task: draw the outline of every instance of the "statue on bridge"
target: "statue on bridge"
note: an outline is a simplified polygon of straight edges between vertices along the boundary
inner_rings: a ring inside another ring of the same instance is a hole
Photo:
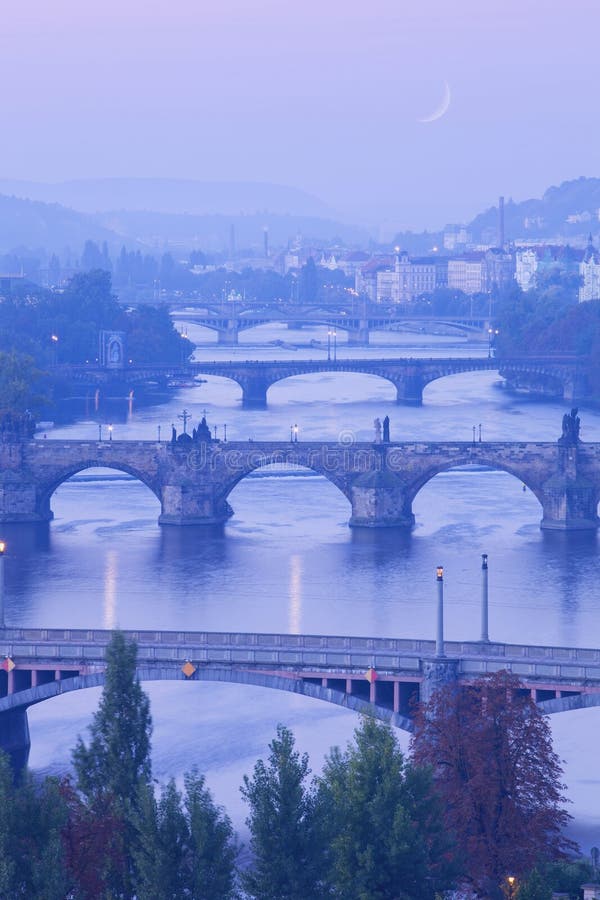
[[[389,416],[386,415],[383,421],[383,443],[390,443],[390,421]]]
[[[578,408],[572,408],[570,414],[565,413],[562,420],[562,434],[558,441],[559,444],[565,446],[573,446],[578,443],[580,439],[579,435],[580,431],[580,418],[578,415]]]
[[[374,441],[376,444],[380,444],[382,441],[382,428],[380,418],[375,418],[373,423],[375,432]]]

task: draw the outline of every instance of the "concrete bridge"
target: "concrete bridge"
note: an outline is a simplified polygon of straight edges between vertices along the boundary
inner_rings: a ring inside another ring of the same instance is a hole
[[[247,304],[241,308],[236,305],[229,309],[223,306],[173,311],[170,316],[176,321],[197,324],[217,332],[219,345],[235,346],[242,331],[270,323],[281,323],[297,329],[311,325],[324,325],[333,329],[346,332],[348,345],[365,346],[369,344],[371,331],[416,330],[440,326],[453,329],[458,333],[478,334],[487,341],[491,321],[489,317],[416,315],[380,305],[349,305],[346,310],[337,305],[333,308],[316,305],[301,307],[289,304],[264,305],[258,304]]]
[[[600,705],[600,650],[479,642],[444,642],[442,656],[436,653],[440,646],[429,640],[286,634],[130,631],[124,634],[138,645],[137,675],[143,681],[164,680],[224,682],[259,686],[301,694],[361,712],[368,712],[410,732],[414,703],[427,699],[439,684],[451,680],[466,682],[487,673],[508,670],[519,677],[523,685],[545,712],[550,713]],[[17,763],[25,762],[30,747],[27,708],[57,695],[104,684],[105,650],[112,632],[89,629],[3,628],[0,635],[0,747],[11,754]]]
[[[235,486],[253,471],[268,465],[304,467],[328,479],[345,495],[351,506],[351,527],[398,527],[409,529],[415,524],[411,504],[420,490],[435,475],[458,466],[473,465],[507,471],[534,492],[542,508],[541,528],[560,530],[592,530],[598,527],[597,509],[600,498],[600,443],[524,442],[415,442],[393,443],[290,441],[282,442],[195,442],[186,434],[174,442],[138,441],[0,440],[0,522],[35,522],[52,520],[51,499],[55,490],[74,474],[92,467],[106,467],[130,474],[148,486],[162,504],[159,522],[163,525],[222,525],[233,514],[227,498]]]
[[[396,389],[396,399],[399,404],[422,405],[424,387],[433,381],[450,375],[478,371],[497,371],[512,384],[562,399],[571,404],[579,404],[588,394],[587,376],[588,360],[574,356],[547,356],[543,357],[519,357],[498,359],[482,357],[468,358],[409,358],[316,360],[191,362],[179,365],[129,366],[121,370],[108,370],[91,365],[61,366],[60,372],[70,379],[99,383],[119,380],[130,386],[149,380],[214,375],[231,379],[242,387],[242,406],[249,408],[267,408],[267,390],[274,384],[289,377],[324,372],[345,373],[349,372],[375,375],[392,383]]]

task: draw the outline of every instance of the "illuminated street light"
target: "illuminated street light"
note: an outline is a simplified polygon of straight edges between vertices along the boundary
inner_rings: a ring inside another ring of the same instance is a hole
[[[5,628],[4,600],[4,557],[6,549],[6,544],[4,541],[0,541],[0,628]]]

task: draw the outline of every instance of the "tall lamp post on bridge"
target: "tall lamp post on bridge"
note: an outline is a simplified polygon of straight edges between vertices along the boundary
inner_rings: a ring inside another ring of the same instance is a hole
[[[337,360],[337,332],[335,328],[333,330],[333,359],[335,363]]]
[[[437,595],[437,629],[435,654],[437,658],[442,658],[445,656],[444,649],[444,638],[443,591],[444,586],[443,577],[444,571],[443,566],[437,566],[436,571]]]
[[[4,596],[4,557],[6,549],[6,544],[4,541],[0,541],[0,628],[5,628]]]
[[[331,328],[328,328],[327,337],[327,361],[330,362],[331,360],[331,342],[332,332]]]
[[[489,643],[488,622],[488,554],[483,553],[482,556],[482,577],[481,600],[481,632],[480,641],[484,643]]]
[[[492,348],[494,340],[499,333],[499,329],[494,329],[490,327],[488,330],[488,358],[491,358],[492,354]]]

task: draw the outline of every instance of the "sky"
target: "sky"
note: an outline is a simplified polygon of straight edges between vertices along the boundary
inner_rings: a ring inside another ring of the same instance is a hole
[[[495,202],[500,193],[518,200],[541,195],[548,186],[579,175],[600,176],[597,147],[600,127],[598,113],[600,3],[596,0],[323,0],[254,0],[2,0],[0,39],[0,177],[44,181],[94,177],[168,177],[272,182],[294,186],[315,194],[346,220],[420,228],[464,221]],[[450,101],[447,111],[435,121],[425,122],[446,98],[448,85]]]

